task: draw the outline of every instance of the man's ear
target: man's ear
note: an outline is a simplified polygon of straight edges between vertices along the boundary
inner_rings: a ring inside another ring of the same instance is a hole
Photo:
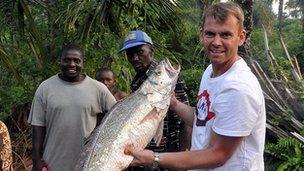
[[[152,45],[150,47],[153,54],[155,50],[155,47]]]
[[[240,33],[239,38],[240,38],[238,46],[239,46],[243,45],[246,40],[246,31],[244,30],[243,29]]]

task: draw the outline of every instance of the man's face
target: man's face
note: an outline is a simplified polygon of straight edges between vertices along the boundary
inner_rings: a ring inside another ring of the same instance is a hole
[[[81,52],[80,52],[77,50],[68,50],[64,52],[63,53],[61,59],[61,70],[62,78],[67,81],[74,82],[76,82],[80,80],[80,77],[81,71],[83,67],[83,58]]]
[[[213,65],[222,65],[228,62],[235,60],[238,56],[237,57],[238,46],[241,46],[245,40],[245,30],[240,30],[237,19],[233,16],[229,15],[225,22],[220,22],[216,21],[213,17],[207,17],[204,26],[201,30],[200,36],[203,41],[206,53],[208,57]]]
[[[132,65],[137,73],[141,73],[146,72],[150,65],[153,59],[153,52],[152,47],[149,46],[151,45],[140,45],[128,49],[126,50],[126,54],[128,58],[128,60]]]
[[[115,80],[114,77],[113,72],[109,71],[102,71],[97,79],[99,81],[106,85],[109,90],[112,90],[115,84]]]

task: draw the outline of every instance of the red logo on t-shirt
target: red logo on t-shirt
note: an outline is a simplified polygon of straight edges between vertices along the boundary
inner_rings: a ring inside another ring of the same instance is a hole
[[[208,90],[204,90],[199,96],[198,94],[197,100],[198,98],[197,108],[196,108],[198,112],[197,120],[196,122],[196,126],[205,126],[207,121],[208,121],[214,117],[215,115],[214,113],[210,111],[210,104],[211,104],[209,95],[207,91]],[[200,119],[200,117],[204,117],[204,119]]]

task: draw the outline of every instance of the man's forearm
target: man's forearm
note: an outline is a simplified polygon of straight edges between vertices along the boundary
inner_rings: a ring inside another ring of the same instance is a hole
[[[32,126],[32,151],[33,169],[34,171],[36,170],[40,170],[42,159],[43,151],[43,146],[45,135],[45,127],[37,126]]]
[[[179,101],[177,101],[176,104],[170,106],[170,110],[171,110],[175,113],[184,121],[186,125],[190,126],[192,129],[194,117],[194,112],[195,108],[185,104]]]
[[[230,137],[217,134],[213,131],[211,133],[210,142],[208,148],[200,150],[189,151],[170,153],[162,153],[159,157],[160,161],[160,166],[165,168],[184,169],[210,168],[218,167],[224,164],[233,154],[240,145],[244,137]]]
[[[187,126],[189,125],[183,123],[181,126],[182,126],[182,128],[179,136],[180,140],[180,149],[178,150],[183,151],[190,150],[191,144],[192,128],[193,127]]]

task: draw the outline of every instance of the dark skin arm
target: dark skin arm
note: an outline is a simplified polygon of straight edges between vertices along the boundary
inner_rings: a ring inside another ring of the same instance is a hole
[[[43,151],[44,150],[43,148],[44,138],[45,140],[46,128],[43,126],[32,126],[32,153],[33,167],[33,171],[41,171],[41,170],[44,165],[44,163],[42,159]]]
[[[102,120],[108,111],[105,111],[97,114],[97,118],[96,127],[98,127],[101,123]]]
[[[195,108],[185,104],[176,99],[176,97],[174,93],[171,97],[170,106],[170,110],[174,112],[184,121],[185,125],[186,126],[190,127],[192,129],[194,118],[194,112]]]
[[[183,124],[182,127],[183,127],[180,133],[180,149],[178,150],[183,151],[190,150],[191,144],[191,143],[192,127],[189,126],[185,124]]]
[[[99,126],[104,116],[104,113],[99,113],[97,116],[96,128],[98,126]]]

